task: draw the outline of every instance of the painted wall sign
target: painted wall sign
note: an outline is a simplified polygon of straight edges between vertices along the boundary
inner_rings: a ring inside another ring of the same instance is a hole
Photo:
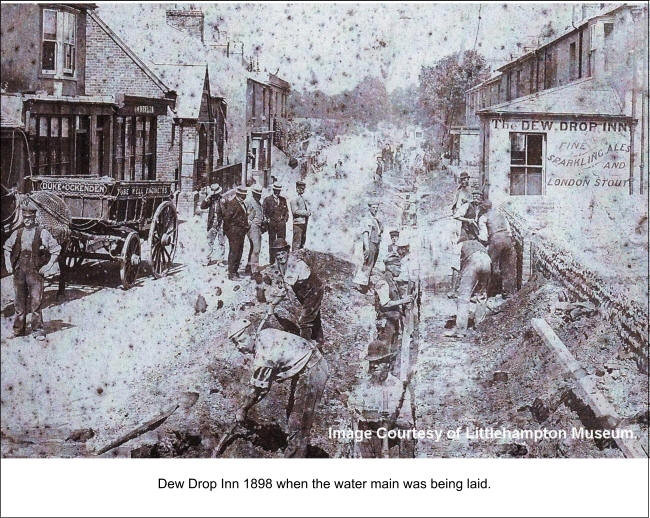
[[[508,119],[494,118],[489,121],[490,141],[489,157],[490,191],[504,200],[513,196],[512,174],[529,175],[535,184],[534,195],[555,196],[575,195],[575,189],[593,189],[604,190],[629,189],[630,142],[630,125],[626,122],[615,120],[574,120],[552,119]],[[522,135],[541,135],[543,143],[541,150],[531,150],[524,147],[524,142],[531,143],[530,137],[524,139]],[[539,151],[541,160],[530,161],[530,154]],[[539,165],[543,171],[541,182],[532,175],[539,173]],[[517,142],[518,149],[513,150],[513,142]],[[534,186],[529,182],[528,187]]]

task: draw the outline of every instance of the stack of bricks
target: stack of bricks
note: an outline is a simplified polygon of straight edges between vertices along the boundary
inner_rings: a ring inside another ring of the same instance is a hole
[[[612,325],[617,334],[625,344],[625,348],[633,355],[640,371],[644,373],[649,373],[648,358],[648,312],[642,305],[629,299],[624,291],[611,286],[592,271],[575,260],[569,251],[537,236],[520,216],[513,212],[503,210],[511,225],[515,239],[524,250],[524,272],[526,263],[530,272],[540,272],[547,278],[551,278],[563,285],[577,300],[592,302]]]

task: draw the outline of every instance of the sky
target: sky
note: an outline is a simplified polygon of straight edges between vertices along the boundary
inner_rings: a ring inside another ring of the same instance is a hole
[[[156,20],[164,24],[165,9],[191,8],[204,10],[207,42],[216,39],[218,32],[244,42],[245,54],[258,54],[261,68],[285,78],[297,89],[319,90],[332,94],[353,88],[366,75],[382,77],[389,91],[397,87],[416,83],[421,65],[430,65],[445,55],[461,50],[475,49],[485,55],[491,65],[497,68],[518,52],[517,44],[536,38],[549,20],[559,33],[571,25],[572,4],[565,3],[405,3],[355,3],[351,2],[329,3],[306,2],[302,3],[220,3],[196,2],[191,4],[168,3],[124,4],[99,3],[99,15],[112,27],[118,26],[129,31],[142,32],[147,21]]]

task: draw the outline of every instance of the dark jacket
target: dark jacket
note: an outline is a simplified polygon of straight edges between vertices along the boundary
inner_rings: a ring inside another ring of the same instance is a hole
[[[265,218],[269,221],[269,227],[277,227],[285,225],[289,218],[289,212],[286,199],[282,196],[278,196],[279,202],[276,202],[273,195],[270,195],[263,200],[263,209]]]
[[[200,207],[202,210],[209,209],[207,223],[207,230],[210,230],[214,223],[215,228],[219,228],[222,222],[223,218],[221,204],[221,194],[214,195],[208,196],[201,202]]]
[[[235,197],[229,200],[225,200],[222,204],[222,212],[224,233],[228,234],[239,233],[245,234],[249,229],[247,213],[242,202],[241,202]]]

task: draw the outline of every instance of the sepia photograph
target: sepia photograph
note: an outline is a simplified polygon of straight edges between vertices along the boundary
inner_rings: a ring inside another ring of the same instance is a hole
[[[1,7],[1,451],[1,458],[311,458],[326,459],[409,458],[648,459],[648,6],[647,2],[309,3],[4,3]]]

